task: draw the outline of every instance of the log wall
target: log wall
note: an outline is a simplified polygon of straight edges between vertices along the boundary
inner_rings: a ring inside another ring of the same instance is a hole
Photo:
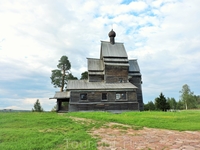
[[[128,67],[126,66],[114,66],[106,65],[105,68],[105,74],[104,79],[106,83],[113,83],[120,82],[121,79],[122,81],[123,82],[127,82],[128,78]]]
[[[89,111],[87,110],[92,111],[107,111],[112,110],[110,111],[114,110],[112,111],[118,110],[116,111],[121,111],[136,110],[136,111],[139,110],[139,105],[136,101],[136,103],[118,103],[112,104],[108,103],[94,104],[89,103],[87,104],[70,104],[69,106],[69,110],[70,112],[75,111]]]
[[[104,80],[104,76],[102,75],[89,75],[89,82],[100,82]]]
[[[69,107],[69,111],[79,111],[86,110],[84,111],[91,110],[138,110],[139,108],[139,104],[138,106],[136,91],[127,91],[126,94],[126,100],[116,100],[116,92],[112,91],[109,92],[105,91],[86,92],[83,91],[81,92],[74,91],[73,93],[71,90],[71,98]],[[87,93],[87,100],[80,100],[80,94],[83,93]],[[102,100],[102,93],[107,93],[107,100]],[[75,103],[77,104],[74,104]]]
[[[139,106],[140,110],[141,110],[145,109],[143,107],[143,99],[142,92],[142,88],[141,83],[142,85],[141,76],[132,76],[129,80],[129,82],[136,86],[138,89],[136,91],[137,97],[138,103],[139,101]]]

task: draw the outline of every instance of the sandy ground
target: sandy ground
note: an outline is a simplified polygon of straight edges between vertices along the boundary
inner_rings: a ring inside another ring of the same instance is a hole
[[[98,149],[101,150],[200,150],[200,132],[198,131],[182,131],[182,132],[170,130],[159,129],[145,128],[137,130],[138,129],[132,129],[131,127],[121,124],[114,123],[110,123],[105,126],[99,129],[96,129],[91,132],[92,135],[99,138]]]
[[[97,129],[93,129],[90,133],[92,136],[99,139],[98,146],[98,150],[200,150],[200,131],[178,131],[161,129],[145,128],[137,128],[122,124],[116,123],[110,123],[103,125],[101,128]],[[95,123],[95,121],[91,119],[78,118],[74,117],[69,117],[76,121],[78,121],[84,123]]]

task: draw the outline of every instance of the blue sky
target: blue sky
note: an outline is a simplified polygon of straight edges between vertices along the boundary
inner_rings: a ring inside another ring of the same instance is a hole
[[[200,95],[200,60],[199,62],[200,54],[200,0],[136,0],[132,1],[124,0],[106,0],[96,1],[86,0],[72,1],[36,0],[32,1],[24,0],[19,0],[15,1],[9,0],[1,0],[0,3],[0,109],[6,108],[31,110],[36,100],[39,99],[42,105],[45,110],[51,110],[55,104],[57,100],[49,100],[58,89],[54,88],[50,81],[51,70],[55,69],[61,56],[67,55],[72,65],[71,71],[74,76],[80,77],[81,73],[87,70],[87,58],[99,58],[100,52],[100,40],[109,41],[108,32],[113,28],[117,35],[115,41],[124,43],[129,59],[137,58],[141,70],[143,82],[143,93],[144,103],[155,99],[161,92],[167,97],[173,97],[179,101],[179,92],[184,84],[188,84],[190,88],[196,95]]]

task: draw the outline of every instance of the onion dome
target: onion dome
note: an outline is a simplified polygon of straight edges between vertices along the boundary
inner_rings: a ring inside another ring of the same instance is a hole
[[[115,37],[116,35],[116,34],[113,30],[113,29],[109,32],[108,36],[111,37]]]
[[[111,44],[115,44],[115,38],[116,34],[113,30],[113,29],[109,32],[108,36],[110,37],[110,42]]]

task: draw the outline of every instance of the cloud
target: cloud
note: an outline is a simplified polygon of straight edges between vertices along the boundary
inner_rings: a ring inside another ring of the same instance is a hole
[[[17,106],[10,106],[3,109],[7,109],[20,110],[25,110]]]
[[[143,11],[147,8],[147,4],[145,2],[139,1],[134,1],[128,4],[123,4],[119,5],[119,3],[117,3],[109,5],[103,5],[100,10],[100,13],[106,16],[109,15],[107,16],[111,16],[113,17],[119,15],[128,13],[137,12]]]
[[[52,99],[51,100],[47,98],[39,98],[34,97],[32,98],[16,99],[15,100],[11,99],[3,99],[7,101],[6,102],[0,105],[0,109],[7,109],[24,110],[29,110],[31,111],[34,106],[35,103],[37,99],[39,99],[39,101],[42,107],[45,111],[50,111],[56,104],[56,100]]]

